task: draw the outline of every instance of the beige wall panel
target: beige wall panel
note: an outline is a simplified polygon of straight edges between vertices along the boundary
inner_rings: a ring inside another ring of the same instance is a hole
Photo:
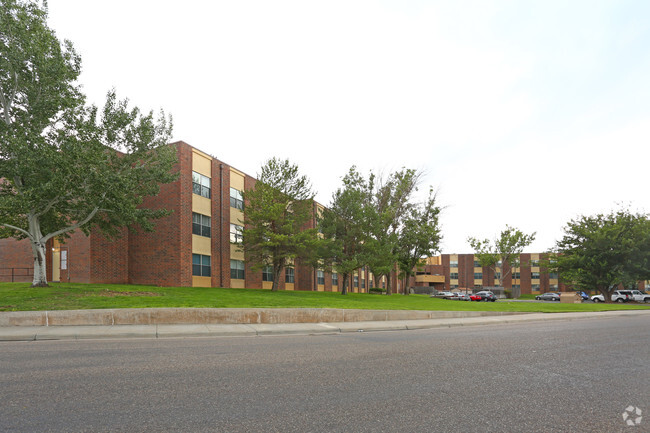
[[[192,194],[192,210],[193,212],[202,214],[207,216],[211,216],[211,200],[207,198],[194,194]]]
[[[294,283],[285,283],[285,290],[293,291],[294,289]]]
[[[193,276],[192,277],[192,286],[195,287],[211,287],[211,277]]]
[[[317,291],[323,292],[325,289],[324,290],[324,285],[317,285]]]
[[[237,279],[231,279],[230,286],[232,288],[245,288],[245,280]]]
[[[244,214],[241,210],[231,207],[230,210],[230,223],[231,223],[243,226]]]
[[[263,289],[271,290],[272,288],[273,282],[267,281],[263,281],[262,288]]]
[[[483,280],[475,279],[474,282],[475,287],[476,285],[481,286],[483,284],[482,281]]]
[[[230,244],[230,259],[239,260],[244,260],[244,253],[238,248],[240,248],[239,244]]]
[[[200,152],[193,148],[192,159],[192,170],[203,175],[208,177],[212,177],[211,172],[211,162],[212,158],[204,153]]]
[[[199,236],[194,234],[192,236],[192,253],[206,255],[211,256],[212,252],[211,251],[211,239],[203,236]]]
[[[240,191],[244,191],[244,174],[232,168],[230,170],[230,187],[231,187]]]

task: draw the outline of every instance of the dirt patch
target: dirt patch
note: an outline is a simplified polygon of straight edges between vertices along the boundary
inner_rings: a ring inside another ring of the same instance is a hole
[[[87,294],[87,296],[92,296],[115,297],[120,296],[137,297],[152,297],[163,296],[159,293],[151,292],[125,292],[117,291],[106,290],[92,294]]]

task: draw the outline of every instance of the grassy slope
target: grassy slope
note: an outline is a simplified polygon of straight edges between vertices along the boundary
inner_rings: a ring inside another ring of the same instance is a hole
[[[492,303],[484,303],[442,300],[422,295],[395,295],[389,296],[362,294],[350,294],[343,296],[337,293],[280,291],[274,293],[267,290],[242,289],[161,287],[132,285],[99,285],[54,283],[48,288],[30,288],[28,283],[0,283],[0,311],[23,311],[120,308],[184,307],[233,308],[288,308],[292,307],[397,310],[515,311],[522,312],[546,312],[597,311],[627,309],[650,309],[650,305],[636,304],[571,304],[499,301]]]

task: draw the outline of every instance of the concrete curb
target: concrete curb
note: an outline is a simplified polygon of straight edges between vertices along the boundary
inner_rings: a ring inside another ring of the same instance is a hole
[[[355,332],[397,331],[425,329],[505,324],[539,321],[602,319],[624,316],[646,316],[650,321],[650,310],[628,310],[590,313],[536,313],[488,316],[454,317],[427,319],[369,321],[347,322],[293,323],[219,324],[167,324],[121,325],[31,326],[0,326],[0,341],[21,341],[142,338],[154,339],[169,338],[244,336],[251,337],[277,335],[314,335],[339,334]]]

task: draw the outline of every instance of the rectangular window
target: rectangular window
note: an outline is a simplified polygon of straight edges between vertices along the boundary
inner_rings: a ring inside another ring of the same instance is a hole
[[[458,262],[457,260],[455,261],[450,261],[450,268],[458,268]]]
[[[295,281],[294,268],[285,268],[285,282],[288,283],[294,283]]]
[[[531,267],[539,267],[540,265],[540,261],[538,260],[531,260]]]
[[[207,277],[211,276],[211,256],[202,255],[198,254],[192,254],[192,276],[202,276]]]
[[[515,279],[520,279],[520,272],[513,272],[512,274],[512,278]]]
[[[455,272],[454,273],[450,273],[450,279],[452,279],[457,280],[459,277],[459,273]]]
[[[540,289],[540,284],[534,284],[531,286],[531,290],[534,291],[539,291]]]
[[[479,261],[475,260],[474,263],[474,267],[476,268],[480,268],[481,266]]]
[[[230,206],[234,208],[236,208],[240,210],[243,210],[244,205],[242,192],[234,188],[230,188]]]
[[[474,278],[475,280],[479,280],[483,278],[483,274],[481,273],[474,273]]]
[[[532,272],[531,275],[531,279],[539,279],[540,277],[540,273],[538,272]]]
[[[230,263],[231,279],[245,279],[245,269],[244,262],[240,260],[231,260]]]
[[[332,273],[332,285],[334,286],[338,286],[338,274],[336,273]]]
[[[192,174],[193,189],[193,193],[207,198],[211,198],[211,179],[208,177],[193,171]]]
[[[193,234],[206,237],[211,237],[211,217],[196,213],[192,213],[192,230]]]
[[[233,243],[240,243],[242,242],[243,234],[243,227],[239,225],[230,223],[230,242]]]
[[[361,288],[364,289],[365,289],[365,280],[363,277],[361,280]]]
[[[354,287],[357,288],[358,288],[359,284],[359,278],[356,274],[354,277]]]
[[[324,285],[325,283],[324,271],[320,270],[317,270],[317,284],[320,285]]]
[[[558,273],[556,272],[552,272],[550,273],[549,274],[549,278],[552,279],[558,279]]]
[[[273,280],[273,267],[271,266],[265,266],[262,271],[262,279],[263,281],[272,282]]]

